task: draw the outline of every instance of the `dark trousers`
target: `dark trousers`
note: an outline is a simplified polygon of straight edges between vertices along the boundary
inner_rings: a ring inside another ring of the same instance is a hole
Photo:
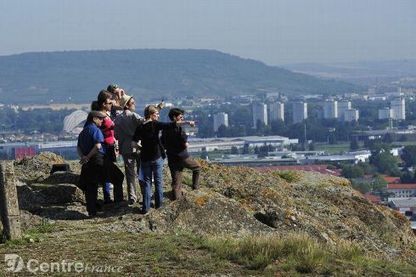
[[[90,216],[93,216],[97,214],[97,209],[96,204],[97,204],[98,184],[96,183],[94,184],[89,184],[86,186],[85,195],[86,201],[87,211]]]
[[[110,160],[109,159],[105,159],[104,166],[106,175],[106,179],[104,180],[108,181],[113,184],[114,198],[114,202],[119,202],[124,200],[123,194],[123,190],[122,183],[123,185],[124,176],[123,172]]]
[[[169,167],[171,174],[172,182],[171,187],[172,185],[172,191],[174,200],[180,199],[182,197],[182,193],[181,189],[182,185],[182,177],[183,169],[186,168],[192,170],[192,189],[198,189],[199,185],[200,167],[201,167],[199,163],[190,157],[183,159],[169,159]]]
[[[90,216],[94,216],[97,212],[96,208],[98,189],[105,181],[106,176],[104,168],[105,161],[103,154],[99,153],[90,159],[90,161],[82,166],[80,178],[78,186],[84,191],[86,201],[87,211]]]

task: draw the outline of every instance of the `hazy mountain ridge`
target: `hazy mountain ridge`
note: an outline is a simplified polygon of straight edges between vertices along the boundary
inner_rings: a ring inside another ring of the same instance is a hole
[[[326,63],[322,64],[316,63],[303,63],[282,65],[282,67],[292,71],[307,74],[318,77],[334,78],[340,80],[344,80],[350,82],[362,83],[371,82],[376,78],[390,80],[408,77],[416,77],[416,59],[405,59],[403,60],[377,61],[367,61],[348,63]]]
[[[134,95],[147,98],[154,97],[197,96],[226,96],[244,94],[252,94],[263,90],[278,91],[288,94],[308,94],[312,93],[327,94],[341,93],[361,89],[359,86],[332,80],[324,80],[298,73],[294,73],[282,68],[269,66],[254,60],[246,59],[212,50],[188,50],[143,49],[139,50],[74,51],[31,53],[0,57],[0,102],[11,103],[42,103],[52,100],[58,102],[89,102],[96,93],[110,83],[115,82],[121,85]]]

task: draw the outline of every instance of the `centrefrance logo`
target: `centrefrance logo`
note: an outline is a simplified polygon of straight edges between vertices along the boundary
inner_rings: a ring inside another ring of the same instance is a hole
[[[85,263],[78,261],[74,261],[64,260],[53,262],[43,262],[36,259],[30,259],[26,262],[23,258],[16,254],[5,254],[4,256],[5,270],[8,272],[18,273],[19,272],[42,273],[109,273],[118,273],[122,272],[122,266],[114,266],[106,264],[104,265],[94,265],[90,263]]]

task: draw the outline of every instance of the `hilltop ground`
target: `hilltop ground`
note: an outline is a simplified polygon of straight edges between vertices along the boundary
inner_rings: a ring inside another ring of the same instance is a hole
[[[0,254],[12,253],[20,255],[24,261],[35,259],[47,263],[68,260],[96,266],[95,270],[102,270],[101,266],[110,266],[124,274],[163,275],[203,275],[210,274],[253,275],[276,274],[289,275],[305,273],[313,275],[416,275],[416,238],[412,232],[408,221],[398,213],[382,206],[376,206],[368,202],[357,192],[353,190],[346,179],[305,172],[276,171],[266,173],[243,167],[228,167],[203,163],[200,191],[193,191],[185,184],[185,197],[179,201],[170,201],[167,192],[165,206],[144,216],[139,214],[139,205],[119,207],[106,206],[98,218],[87,220],[81,191],[75,186],[80,167],[75,163],[71,163],[73,173],[48,175],[51,164],[64,162],[59,156],[46,153],[31,159],[15,162],[15,169],[19,180],[18,191],[25,232],[24,239],[0,245]],[[189,173],[183,180],[189,185],[191,177]],[[168,191],[169,177],[165,175],[165,187]]]

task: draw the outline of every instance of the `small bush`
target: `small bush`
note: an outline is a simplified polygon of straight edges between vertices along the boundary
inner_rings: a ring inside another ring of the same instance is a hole
[[[297,272],[302,273],[311,273],[317,271],[328,259],[328,253],[322,249],[322,248],[316,241],[305,235],[294,235],[285,240],[284,241],[283,249],[287,258],[284,267],[288,268],[294,268]]]
[[[300,179],[299,173],[295,171],[289,171],[283,170],[285,171],[276,171],[274,172],[276,175],[290,183],[299,181]]]
[[[359,259],[363,258],[364,254],[365,254],[362,248],[355,244],[350,241],[340,241],[335,249],[334,254],[338,257],[348,261],[355,261]]]

